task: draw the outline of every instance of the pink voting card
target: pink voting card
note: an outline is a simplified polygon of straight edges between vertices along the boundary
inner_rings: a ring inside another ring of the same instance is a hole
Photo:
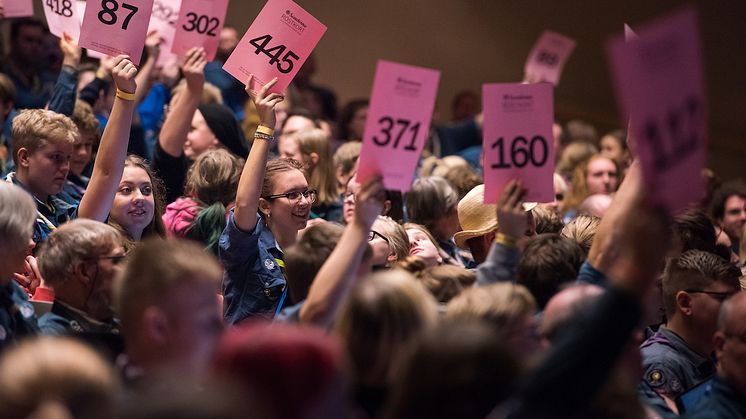
[[[75,0],[46,0],[42,2],[42,7],[51,33],[60,38],[66,33],[77,41],[80,35],[80,28],[82,20],[82,15]]]
[[[156,67],[161,67],[178,61],[178,57],[171,52],[176,32],[176,25],[182,0],[154,0],[153,5],[153,10],[150,19],[147,32],[156,31],[162,40],[160,47],[160,54],[156,63]]]
[[[549,82],[556,86],[558,84],[562,70],[570,55],[574,49],[576,44],[574,40],[555,32],[549,31],[545,31],[536,43],[530,53],[524,68],[525,76],[525,81],[530,83],[543,82]]]
[[[328,28],[291,0],[269,0],[247,31],[222,68],[244,84],[250,74],[254,73],[254,81],[249,89],[256,90],[277,76],[278,81],[270,91],[280,93],[285,90]]]
[[[80,20],[80,24],[82,25],[83,18],[85,14],[86,2],[85,0],[77,0],[76,3],[77,15]],[[107,57],[107,55],[90,49],[86,49],[86,55],[90,58],[99,59]]]
[[[624,33],[625,41],[629,42],[632,41],[638,40],[639,38],[636,33],[632,30],[632,28],[625,23],[624,26]]]
[[[92,1],[87,5],[82,25],[79,46],[114,56],[121,54],[129,54],[134,64],[139,64],[147,32],[148,24],[153,6],[153,0],[104,0],[100,1]]]
[[[11,18],[28,17],[34,15],[33,8],[33,4],[32,0],[0,0],[0,5],[3,5],[4,18]]]
[[[216,54],[221,32],[228,7],[228,0],[183,0],[181,7],[172,50],[176,55],[185,55],[190,48],[197,46],[204,47],[209,61],[213,60]]]
[[[639,40],[626,41],[621,35],[609,40],[607,47],[618,102],[625,122],[630,120],[630,142],[641,163],[645,179],[654,202],[673,213],[689,204],[702,198],[704,191],[704,184],[701,172],[706,160],[707,136],[707,108],[702,61],[702,51],[696,14],[693,8],[688,8],[638,29]]]
[[[386,189],[405,192],[409,190],[419,158],[428,136],[440,75],[440,71],[384,61],[378,61],[368,112],[362,147],[358,165],[357,179],[361,184],[376,174],[382,175]]]
[[[529,201],[550,202],[554,200],[553,178],[555,155],[552,130],[553,120],[553,86],[547,83],[529,84],[513,83],[509,84],[483,84],[483,138],[485,197],[485,203],[496,203],[506,184],[513,179],[521,179],[528,191],[525,199]]]

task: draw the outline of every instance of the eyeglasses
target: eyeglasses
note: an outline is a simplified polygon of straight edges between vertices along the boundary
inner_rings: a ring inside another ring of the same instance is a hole
[[[287,198],[290,202],[296,202],[300,200],[301,196],[307,199],[311,203],[315,202],[316,198],[317,191],[313,189],[307,190],[301,192],[295,191],[287,192],[289,193],[271,195],[264,197],[264,199],[271,200],[283,197]]]
[[[368,234],[368,241],[373,241],[375,238],[377,236],[384,240],[387,244],[389,243],[389,239],[387,238],[383,235],[373,230],[371,230]]]
[[[721,302],[725,301],[728,298],[735,294],[737,292],[718,292],[702,290],[687,289],[683,292],[692,293],[698,293],[705,294]]]

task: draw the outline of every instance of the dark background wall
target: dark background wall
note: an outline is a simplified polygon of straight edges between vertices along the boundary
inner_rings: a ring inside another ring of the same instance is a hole
[[[616,1],[564,0],[376,0],[295,0],[329,27],[316,50],[318,65],[317,82],[331,87],[339,94],[340,104],[349,99],[369,96],[376,60],[385,59],[438,69],[442,71],[437,106],[442,118],[450,117],[450,101],[455,93],[466,88],[480,92],[482,82],[520,82],[524,62],[531,47],[543,30],[551,29],[576,39],[578,45],[565,68],[559,85],[555,92],[556,119],[564,122],[571,118],[583,118],[595,124],[602,132],[619,125],[603,44],[608,37],[621,31],[624,22],[634,27],[685,5],[694,4],[698,10],[703,41],[710,111],[711,164],[722,177],[746,176],[746,98],[746,0],[704,0],[691,3],[672,0],[620,0]],[[244,33],[265,1],[232,0],[227,21]]]

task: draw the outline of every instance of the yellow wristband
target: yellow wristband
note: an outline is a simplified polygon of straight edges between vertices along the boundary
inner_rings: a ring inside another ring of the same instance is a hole
[[[116,97],[128,101],[134,101],[136,96],[135,93],[131,93],[123,91],[117,88],[116,93]]]
[[[501,233],[497,233],[497,234],[495,238],[495,243],[511,247],[517,247],[517,239],[514,237]]]
[[[269,136],[273,136],[274,132],[274,129],[271,128],[264,125],[258,125],[257,129],[256,127],[256,132],[257,132],[268,135]]]

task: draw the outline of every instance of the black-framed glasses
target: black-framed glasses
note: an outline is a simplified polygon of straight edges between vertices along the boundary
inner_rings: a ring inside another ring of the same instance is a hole
[[[698,293],[705,294],[721,302],[725,301],[728,298],[735,294],[737,292],[719,292],[703,290],[687,289],[683,292],[692,293]]]
[[[316,189],[311,189],[300,192],[298,191],[292,191],[287,193],[271,195],[263,197],[264,199],[271,200],[284,197],[288,199],[289,201],[296,202],[300,200],[301,196],[307,199],[311,203],[315,202],[317,193]]]
[[[376,236],[377,236],[384,240],[387,244],[389,243],[389,239],[383,235],[379,233],[374,230],[370,230],[368,234],[368,241],[370,241],[374,240]]]

